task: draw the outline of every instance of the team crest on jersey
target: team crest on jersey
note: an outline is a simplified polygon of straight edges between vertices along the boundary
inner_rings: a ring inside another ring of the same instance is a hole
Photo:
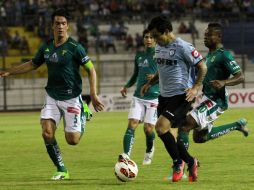
[[[171,56],[171,57],[175,55],[176,50],[174,49],[170,49],[169,52],[169,56]]]
[[[67,50],[62,50],[62,56],[64,56],[67,52]]]
[[[200,55],[200,54],[195,48],[191,53],[192,55],[195,59],[199,57]]]
[[[56,52],[50,56],[49,60],[52,62],[53,62],[57,63],[58,61],[58,57]]]

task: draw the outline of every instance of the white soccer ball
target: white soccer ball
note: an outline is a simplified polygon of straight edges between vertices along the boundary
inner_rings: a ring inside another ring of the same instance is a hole
[[[132,160],[128,159],[129,160],[124,160],[120,161],[115,164],[115,168],[114,171],[117,178],[118,179],[123,182],[127,182],[132,181],[137,177],[138,172],[138,168],[136,163]]]

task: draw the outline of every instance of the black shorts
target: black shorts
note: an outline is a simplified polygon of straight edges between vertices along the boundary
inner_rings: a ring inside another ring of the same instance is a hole
[[[191,102],[186,101],[186,94],[181,94],[183,95],[178,95],[170,97],[165,97],[159,96],[158,98],[159,102],[157,110],[158,114],[158,118],[161,114],[162,115],[168,119],[170,121],[173,128],[181,127],[184,123],[186,118],[187,113],[192,109],[192,105],[193,101]]]

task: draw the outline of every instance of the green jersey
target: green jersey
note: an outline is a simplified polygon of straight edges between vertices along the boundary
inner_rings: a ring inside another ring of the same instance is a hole
[[[211,99],[217,103],[219,107],[226,109],[228,108],[228,98],[225,87],[218,89],[213,88],[209,83],[209,81],[214,80],[224,80],[229,78],[231,74],[233,75],[241,71],[241,69],[234,59],[231,53],[223,48],[220,48],[213,52],[209,52],[206,57],[206,64],[208,69],[207,72],[206,76],[203,82],[203,92],[207,97]]]
[[[79,71],[80,66],[86,64],[91,59],[87,56],[83,47],[77,42],[73,39],[69,37],[67,41],[58,47],[53,46],[55,41],[51,40],[43,44],[39,49],[35,56],[32,60],[34,65],[38,66],[43,65],[41,64],[46,63],[48,70],[48,80],[47,84],[45,88],[49,96],[57,100],[66,100],[77,97],[81,94],[82,88],[82,80]]]
[[[126,88],[130,87],[136,83],[137,81],[136,91],[135,89],[134,95],[135,97],[146,100],[150,100],[158,98],[159,90],[159,86],[158,84],[154,85],[145,93],[143,97],[142,98],[140,94],[142,86],[147,83],[147,74],[155,74],[157,71],[157,65],[153,58],[154,54],[154,48],[147,48],[146,51],[142,52],[138,52],[135,57],[135,59],[134,72],[130,79],[125,86]]]

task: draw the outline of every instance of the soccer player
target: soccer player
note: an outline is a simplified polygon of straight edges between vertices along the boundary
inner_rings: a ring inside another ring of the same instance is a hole
[[[131,106],[128,117],[128,126],[123,139],[123,145],[124,153],[120,155],[120,159],[125,158],[129,158],[134,143],[134,139],[135,129],[138,127],[139,123],[144,122],[144,132],[146,136],[146,149],[144,158],[143,165],[147,165],[151,164],[152,159],[154,152],[154,144],[155,134],[153,130],[157,119],[157,111],[159,88],[159,84],[155,85],[146,92],[143,97],[140,96],[140,92],[141,88],[146,82],[152,78],[157,71],[157,65],[154,60],[154,52],[155,42],[149,31],[146,29],[143,33],[143,42],[145,47],[145,51],[137,53],[135,57],[134,70],[133,74],[129,80],[120,91],[124,98],[127,94],[127,88],[132,87],[137,81],[137,85],[132,99]]]
[[[96,90],[96,73],[93,64],[82,46],[69,36],[67,32],[69,25],[68,26],[69,13],[64,9],[57,9],[51,16],[54,39],[48,41],[41,46],[33,59],[25,63],[10,69],[4,72],[0,72],[0,77],[24,73],[34,70],[41,66],[45,62],[48,69],[48,80],[46,88],[46,92],[45,103],[41,111],[41,118],[42,134],[48,154],[58,171],[53,175],[52,179],[55,180],[70,179],[69,173],[63,161],[59,147],[55,137],[55,133],[62,117],[64,120],[64,125],[65,137],[68,144],[73,145],[77,145],[79,142],[84,131],[86,117],[84,117],[83,104],[81,97],[82,85],[82,80],[79,71],[80,66],[83,66],[88,73],[90,88],[90,92],[92,103],[96,111],[102,111],[104,106],[98,98]]]
[[[183,170],[184,166],[182,160],[188,164],[189,172],[189,181],[196,181],[198,173],[198,160],[195,158],[189,155],[181,141],[176,141],[171,128],[177,128],[186,117],[186,115],[192,107],[191,105],[200,88],[206,72],[206,66],[201,55],[193,46],[193,45],[179,38],[174,35],[172,25],[169,19],[165,16],[159,16],[152,19],[148,26],[149,29],[157,42],[155,49],[155,57],[158,67],[158,73],[147,83],[141,88],[141,95],[145,92],[155,83],[159,80],[160,94],[158,98],[159,102],[157,111],[159,117],[156,123],[155,128],[158,135],[161,139],[168,153],[171,157],[173,161],[173,173],[172,181],[176,182],[180,180],[184,174]]]
[[[189,144],[187,134],[189,130],[194,129],[193,136],[194,142],[199,143],[203,143],[210,140],[217,138],[230,132],[236,130],[242,132],[244,136],[248,136],[247,120],[243,118],[236,121],[232,123],[227,124],[216,127],[214,127],[213,123],[224,111],[228,109],[228,96],[226,90],[226,86],[233,86],[241,83],[244,81],[244,77],[240,67],[235,60],[231,53],[227,50],[223,48],[222,39],[222,28],[221,24],[217,23],[209,23],[207,28],[205,32],[204,41],[205,46],[210,50],[206,57],[206,63],[208,70],[205,78],[203,82],[203,91],[202,98],[199,104],[196,108],[192,110],[188,116],[183,130],[179,131],[179,138],[183,141],[187,149]]]

